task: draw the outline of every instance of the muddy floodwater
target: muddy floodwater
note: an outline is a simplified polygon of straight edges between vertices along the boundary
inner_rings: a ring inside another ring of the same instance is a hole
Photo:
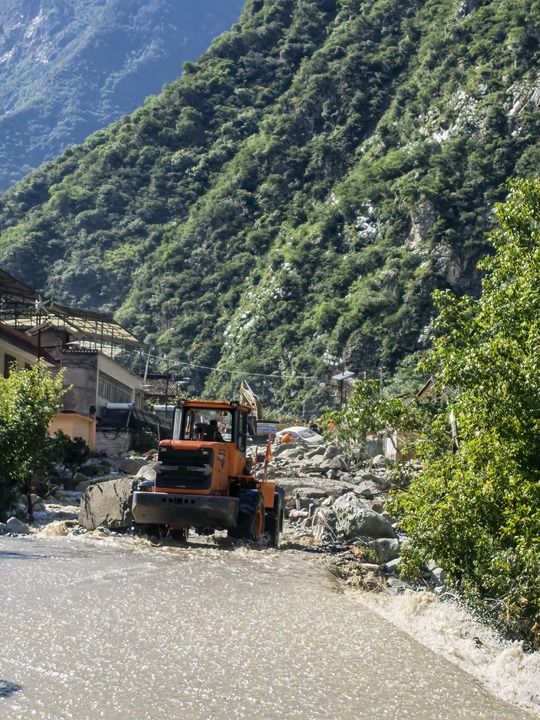
[[[1,720],[172,720],[271,719],[328,720],[444,720],[524,720],[535,716],[491,696],[473,677],[420,644],[355,597],[341,593],[321,563],[308,555],[287,551],[219,548],[202,544],[189,548],[155,548],[129,538],[94,540],[70,538],[5,538],[0,538],[0,714]]]

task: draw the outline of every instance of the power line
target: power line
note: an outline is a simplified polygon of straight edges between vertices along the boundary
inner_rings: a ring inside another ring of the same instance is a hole
[[[155,355],[151,353],[144,353],[144,357],[148,359],[170,362],[187,367],[198,369],[202,369],[225,374],[236,375],[245,375],[251,377],[256,377],[267,378],[276,380],[283,379],[287,379],[288,376],[283,374],[268,374],[252,372],[247,370],[231,370],[197,364],[175,358],[171,358],[167,356]],[[319,380],[319,376],[309,375],[302,375],[294,374],[294,378],[298,379]]]

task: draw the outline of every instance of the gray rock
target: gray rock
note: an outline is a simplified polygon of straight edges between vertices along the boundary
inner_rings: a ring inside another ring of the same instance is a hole
[[[17,534],[23,534],[25,535],[30,534],[30,529],[28,525],[17,518],[13,516],[8,519],[6,524],[7,532]]]
[[[368,547],[376,551],[379,563],[387,563],[399,557],[400,546],[398,540],[394,538],[383,538],[381,539],[375,540],[368,542]]]
[[[101,526],[114,530],[128,528],[132,525],[131,505],[133,489],[139,482],[130,476],[109,481],[97,483],[87,488],[81,502],[79,517],[79,523],[88,530],[94,530]]]
[[[299,459],[303,456],[304,452],[301,448],[294,446],[292,447],[290,446],[280,453],[280,459],[285,460]]]
[[[391,575],[399,575],[399,564],[402,558],[398,557],[389,561],[384,564],[384,571]]]
[[[308,510],[306,509],[294,509],[289,511],[289,519],[291,520],[295,520],[306,519],[308,516]]]
[[[342,471],[346,471],[349,469],[347,463],[345,459],[341,454],[332,458],[327,461],[328,462],[327,469],[334,469]]]
[[[93,479],[87,479],[89,478],[86,479],[81,481],[75,486],[75,490],[78,492],[84,493],[87,489],[89,487],[92,485],[96,484],[97,480]]]
[[[323,457],[326,459],[331,459],[339,455],[341,455],[341,452],[338,447],[332,444],[331,444],[327,446]]]
[[[319,488],[303,487],[305,488],[299,488],[295,493],[295,501],[296,509],[309,509],[310,506],[314,504],[318,505],[319,504],[328,497],[328,493],[324,490]]]
[[[372,461],[372,466],[376,468],[379,467],[385,467],[389,465],[392,461],[388,459],[388,458],[381,454],[379,454],[374,457]]]
[[[0,535],[6,534],[8,532],[6,523],[0,522]]]
[[[156,479],[157,469],[159,465],[158,463],[151,463],[153,464],[148,464],[140,468],[134,477],[140,480],[146,480],[155,481]]]
[[[30,495],[33,510],[44,510],[45,508],[44,501],[39,495],[35,494],[31,494],[31,497]]]
[[[371,506],[374,511],[384,516],[384,510],[385,504],[382,500],[376,499],[372,501]]]
[[[143,467],[149,464],[149,460],[145,458],[140,458],[134,457],[132,458],[126,458],[122,459],[119,466],[121,471],[129,475],[136,475],[139,470]]]
[[[314,448],[314,449],[310,450],[306,453],[306,457],[311,459],[313,458],[320,457],[324,456],[325,453],[327,448],[323,445]]]
[[[334,502],[333,508],[336,518],[336,531],[338,535],[347,539],[363,536],[373,538],[395,538],[396,534],[390,523],[380,514],[366,507],[364,501],[353,492],[348,492]]]
[[[380,493],[380,488],[377,484],[370,480],[363,480],[358,484],[357,488],[357,492],[363,497],[367,498],[372,499]]]

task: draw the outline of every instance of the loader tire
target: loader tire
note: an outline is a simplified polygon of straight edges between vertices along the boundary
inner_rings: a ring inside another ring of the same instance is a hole
[[[239,512],[237,525],[229,530],[229,535],[232,537],[254,541],[260,540],[265,530],[265,510],[263,497],[259,490],[246,490],[239,494]]]
[[[274,497],[274,505],[273,509],[267,512],[266,519],[266,527],[269,540],[269,545],[276,548],[279,546],[280,536],[283,529],[284,510],[285,502],[285,494],[283,488],[277,488]]]

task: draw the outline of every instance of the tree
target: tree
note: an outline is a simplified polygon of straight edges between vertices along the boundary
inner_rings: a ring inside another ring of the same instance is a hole
[[[54,376],[49,373],[43,361],[39,361],[33,368],[22,371],[14,371],[6,378],[0,377],[0,509],[8,508],[17,491],[30,492],[30,485],[33,472],[40,466],[41,456],[44,450],[47,438],[47,428],[60,406],[61,399],[65,391],[62,382],[62,373]]]
[[[372,379],[357,383],[343,410],[326,413],[325,419],[334,423],[334,437],[350,457],[360,460],[365,456],[367,434],[384,430],[399,431],[405,433],[419,433],[424,426],[426,416],[431,410],[431,404],[422,406],[415,403],[405,404],[402,399],[395,397],[387,397],[382,394],[379,382]]]
[[[439,313],[435,326],[436,339],[424,367],[435,374],[443,387],[448,388],[449,406],[435,418],[422,444],[423,472],[394,501],[393,511],[399,514],[401,526],[411,537],[405,549],[404,568],[411,572],[430,559],[444,567],[451,582],[461,589],[467,599],[487,610],[506,630],[539,644],[540,601],[540,179],[513,182],[507,202],[496,207],[498,227],[490,236],[495,253],[479,263],[484,274],[481,298],[457,297],[448,292],[439,292],[435,298]],[[458,427],[459,447],[453,448],[448,425],[448,409],[452,409]]]

